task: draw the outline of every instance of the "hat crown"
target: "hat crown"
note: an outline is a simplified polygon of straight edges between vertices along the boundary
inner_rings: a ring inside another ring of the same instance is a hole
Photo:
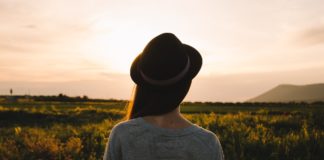
[[[185,69],[189,59],[188,58],[184,50],[183,45],[179,39],[175,35],[171,33],[164,33],[154,38],[147,44],[142,53],[141,62],[139,66],[139,70],[148,77],[155,80],[166,80],[175,77]]]
[[[171,88],[185,84],[193,79],[198,73],[202,65],[202,58],[200,54],[196,49],[191,46],[182,43],[174,34],[170,33],[163,33],[154,38],[147,44],[142,53],[137,56],[133,62],[130,69],[130,75],[132,79],[137,85],[151,88],[160,89],[166,89]]]

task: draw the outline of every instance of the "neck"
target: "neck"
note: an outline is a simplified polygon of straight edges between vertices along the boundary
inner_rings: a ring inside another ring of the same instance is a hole
[[[144,116],[143,119],[148,122],[160,127],[165,128],[177,129],[178,128],[184,128],[190,126],[191,124],[188,120],[181,115],[179,106],[176,109],[168,113],[162,115],[148,116]]]

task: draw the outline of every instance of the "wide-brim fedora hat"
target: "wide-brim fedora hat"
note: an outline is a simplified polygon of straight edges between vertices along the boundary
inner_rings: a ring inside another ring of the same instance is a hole
[[[197,75],[202,65],[202,58],[199,52],[193,47],[183,43],[172,33],[164,33],[157,36],[150,41],[145,47],[142,52],[136,57],[131,66],[130,70],[130,74],[132,79],[137,85],[142,86],[147,86],[159,88],[162,87],[162,88],[169,87],[190,81]]]

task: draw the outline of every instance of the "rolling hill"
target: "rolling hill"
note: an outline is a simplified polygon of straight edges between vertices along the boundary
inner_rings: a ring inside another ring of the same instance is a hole
[[[293,102],[291,101],[298,102],[307,102],[324,101],[324,83],[319,83],[321,84],[298,85],[282,84],[256,97],[249,100],[247,101],[250,102]]]

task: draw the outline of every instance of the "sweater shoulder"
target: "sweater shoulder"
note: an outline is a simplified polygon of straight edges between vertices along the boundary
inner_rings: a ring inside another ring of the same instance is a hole
[[[212,149],[218,148],[220,147],[220,143],[219,139],[216,134],[211,131],[208,130],[201,127],[200,126],[198,131],[194,132],[194,136],[204,143],[205,144],[209,146],[211,150]]]
[[[219,139],[216,134],[206,129],[199,127],[200,129],[199,131],[195,132],[195,136],[199,139],[205,144],[207,145],[210,150],[213,154],[213,156],[217,159],[223,160],[224,158],[222,147],[220,142]]]
[[[217,139],[217,138],[216,134],[211,131],[208,130],[201,127],[199,127],[199,131],[198,129],[195,133],[195,135],[206,141],[210,141],[212,139]]]
[[[131,135],[136,135],[143,130],[139,123],[136,119],[130,119],[132,120],[123,121],[116,124],[112,129],[112,131],[120,137],[127,137]]]

